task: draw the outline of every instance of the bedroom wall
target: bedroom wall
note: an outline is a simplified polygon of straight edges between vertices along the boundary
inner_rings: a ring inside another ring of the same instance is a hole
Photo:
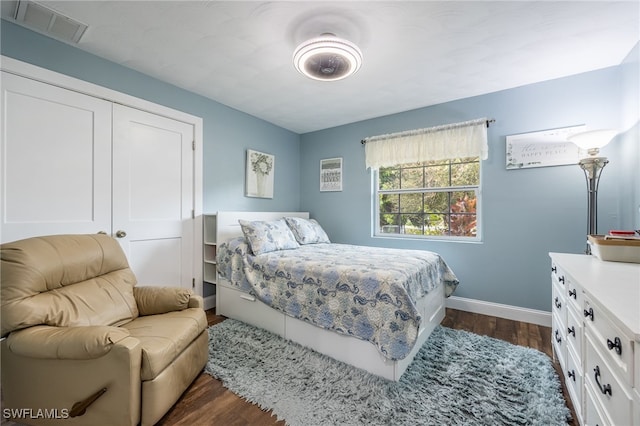
[[[638,43],[626,58],[621,65],[622,105],[621,121],[623,129],[630,129],[625,133],[621,149],[623,162],[621,166],[625,171],[625,175],[630,176],[629,182],[631,189],[631,193],[620,200],[622,211],[632,211],[634,215],[624,215],[621,227],[625,229],[640,229],[640,166],[640,142],[640,102],[639,98],[640,94],[640,43]]]
[[[295,211],[299,209],[300,198],[299,135],[201,96],[160,81],[149,76],[101,58],[4,20],[0,20],[0,54],[102,86],[195,115],[203,118],[204,145],[203,149],[204,175],[203,211],[234,210]],[[273,200],[244,197],[244,172],[245,154],[247,147],[275,155],[275,190]]]
[[[638,92],[629,93],[630,83],[621,83],[624,72],[621,66],[465,99],[301,135],[302,209],[307,210],[324,226],[334,242],[429,250],[440,252],[462,281],[455,296],[549,312],[551,296],[549,251],[581,253],[585,250],[587,193],[584,174],[577,165],[511,170],[505,170],[505,136],[581,124],[594,128],[622,128],[623,93],[638,101]],[[488,130],[490,151],[488,160],[482,163],[482,215],[483,241],[479,243],[404,240],[372,237],[371,175],[364,165],[364,150],[359,140],[369,136],[468,120],[483,117],[497,119]],[[638,146],[637,123],[635,128],[618,137],[600,152],[611,160],[602,175],[599,194],[599,232],[631,225],[639,226],[633,207],[621,201],[638,188],[638,168],[623,167],[624,150]],[[322,158],[343,157],[343,192],[319,192],[319,163]]]

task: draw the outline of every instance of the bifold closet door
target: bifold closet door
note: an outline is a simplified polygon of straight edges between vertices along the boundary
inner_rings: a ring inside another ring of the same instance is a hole
[[[54,234],[111,232],[111,103],[106,101],[11,74],[2,71],[1,80],[1,134],[0,139],[1,165],[0,176],[1,242],[7,242],[34,236]]]
[[[5,242],[39,235],[93,233],[104,232],[111,235],[120,242],[141,285],[158,285],[191,287],[194,268],[193,190],[194,176],[193,125],[138,110],[26,78],[2,72],[0,152],[0,241]]]
[[[113,112],[113,236],[117,238],[127,255],[129,262],[141,285],[181,286],[191,289],[193,273],[193,188],[194,152],[192,147],[194,134],[193,125],[120,105],[114,104]]]

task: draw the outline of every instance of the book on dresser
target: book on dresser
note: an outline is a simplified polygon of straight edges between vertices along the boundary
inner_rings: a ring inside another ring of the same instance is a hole
[[[581,425],[640,425],[640,264],[602,261],[594,256],[562,253],[550,253],[552,277],[552,343],[555,357],[562,369],[568,392]]]

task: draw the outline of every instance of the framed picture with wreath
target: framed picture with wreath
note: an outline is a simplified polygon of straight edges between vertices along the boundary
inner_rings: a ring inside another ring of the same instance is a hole
[[[273,198],[274,188],[275,156],[270,154],[260,152],[248,149],[247,152],[245,186],[245,195],[249,197],[268,198]]]

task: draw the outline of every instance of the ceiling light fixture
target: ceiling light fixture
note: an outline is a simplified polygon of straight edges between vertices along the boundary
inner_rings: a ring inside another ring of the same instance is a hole
[[[357,72],[362,63],[362,54],[359,48],[354,44],[349,41],[336,37],[334,34],[326,33],[318,37],[306,41],[300,44],[295,50],[293,57],[294,66],[301,73],[312,79],[323,81],[334,81],[343,79]]]

